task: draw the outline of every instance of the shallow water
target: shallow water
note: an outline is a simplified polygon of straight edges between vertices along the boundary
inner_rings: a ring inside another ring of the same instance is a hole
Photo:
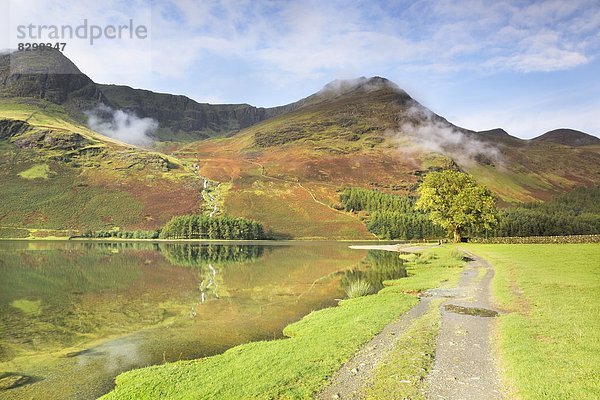
[[[0,242],[0,371],[32,377],[28,384],[0,392],[0,399],[82,399],[95,398],[112,389],[115,375],[130,369],[170,361],[196,358],[219,353],[238,344],[281,337],[283,327],[314,310],[336,304],[334,299],[344,297],[344,286],[354,279],[368,280],[376,291],[383,280],[404,276],[405,272],[397,258],[381,251],[348,250],[348,243],[264,243],[235,245],[57,242]]]

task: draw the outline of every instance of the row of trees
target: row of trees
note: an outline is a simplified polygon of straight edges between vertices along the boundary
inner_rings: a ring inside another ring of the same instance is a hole
[[[361,188],[345,188],[340,195],[340,199],[346,211],[354,212],[363,210],[370,211],[390,211],[409,214],[415,213],[414,206],[414,197],[394,195],[378,191]]]
[[[445,233],[444,229],[432,223],[429,219],[427,215],[413,212],[408,213],[389,211],[374,211],[370,216],[366,224],[369,231],[373,233],[382,239],[400,239],[407,240],[427,238],[436,238],[443,237]]]
[[[160,234],[160,230],[150,231],[140,231],[142,230],[134,231],[108,230],[93,231],[89,230],[83,233],[81,237],[90,238],[111,238],[134,239],[155,239],[159,238]]]
[[[486,233],[490,236],[550,236],[573,235],[600,234],[600,186],[592,188],[577,188],[570,192],[555,198],[545,203],[533,203],[512,207],[502,210],[499,214],[499,222],[495,228]]]
[[[161,231],[160,238],[169,239],[202,239],[249,240],[264,239],[265,235],[264,230],[261,224],[255,221],[239,217],[220,216],[216,217],[210,217],[198,215],[184,215],[174,217],[168,221]]]
[[[412,197],[390,194],[374,190],[359,188],[345,188],[340,195],[340,199],[346,211],[355,212],[365,212],[367,216],[366,225],[370,232],[383,239],[399,239],[406,240],[428,238],[435,238],[444,236],[444,230],[430,221],[425,213],[415,210],[414,205],[416,200]]]
[[[176,265],[192,267],[200,267],[212,264],[221,264],[251,262],[261,258],[264,252],[264,246],[244,245],[206,245],[192,244],[170,243],[161,243],[158,248],[172,264]]]

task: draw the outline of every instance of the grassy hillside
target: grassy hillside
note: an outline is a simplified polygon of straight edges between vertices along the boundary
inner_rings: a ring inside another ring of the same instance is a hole
[[[196,211],[199,207],[201,182],[192,171],[176,159],[161,154],[142,150],[113,140],[93,132],[70,118],[62,107],[40,99],[0,99],[0,178],[3,184],[0,188],[0,227],[15,226],[57,229],[108,229],[118,227],[128,229],[150,229],[159,227],[173,215]]]
[[[479,182],[484,184],[494,191],[504,203],[512,203],[538,201],[545,201],[559,194],[567,192],[578,186],[594,186],[600,184],[600,145],[595,145],[572,147],[549,142],[498,141],[493,138],[489,138],[488,143],[492,143],[500,149],[502,162],[492,165],[474,163],[460,165],[464,170],[474,175]]]

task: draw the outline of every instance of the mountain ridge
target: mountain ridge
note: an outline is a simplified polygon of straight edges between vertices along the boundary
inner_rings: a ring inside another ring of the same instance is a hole
[[[215,104],[200,102],[187,96],[135,88],[125,85],[104,84],[96,83],[86,75],[70,60],[56,49],[42,52],[14,52],[0,55],[0,97],[30,97],[41,98],[63,106],[79,121],[85,122],[84,112],[100,104],[136,113],[139,117],[151,117],[157,119],[159,126],[155,139],[162,140],[188,141],[230,135],[260,122],[303,107],[315,106],[334,97],[347,95],[359,91],[393,90],[401,97],[410,95],[393,82],[380,76],[335,80],[328,83],[315,93],[293,103],[272,107],[258,107],[246,103],[226,104]],[[563,144],[574,143],[578,146],[596,143],[593,139],[582,139],[581,134],[596,137],[587,133],[561,127],[528,140],[550,141]],[[476,133],[488,136],[521,139],[510,135],[500,127]],[[466,132],[475,132],[469,129],[453,125],[454,128]],[[561,129],[561,134],[544,136]],[[575,139],[568,137],[567,131],[579,138]]]
[[[600,182],[600,149],[596,146],[569,146],[545,140],[520,140],[499,129],[477,132],[457,126],[428,109],[386,78],[376,77],[332,82],[313,95],[281,107],[263,109],[247,105],[213,105],[197,102],[185,96],[158,93],[116,85],[100,85],[77,73],[56,78],[45,73],[29,77],[25,74],[10,78],[5,69],[0,85],[0,119],[19,120],[36,126],[23,135],[20,124],[8,121],[0,130],[0,164],[7,166],[1,172],[4,185],[0,190],[7,207],[0,206],[0,222],[30,226],[58,226],[155,228],[173,215],[202,211],[208,201],[221,213],[258,220],[277,238],[373,239],[358,216],[340,210],[338,189],[345,187],[361,187],[399,194],[413,194],[424,174],[441,169],[458,169],[472,174],[477,181],[488,186],[498,197],[501,204],[545,200],[578,186],[594,186]],[[105,101],[109,106],[163,121],[162,139],[173,142],[160,145],[170,156],[117,143],[70,119]],[[73,205],[70,219],[54,220],[48,204]],[[23,174],[34,167],[50,173],[31,181],[24,180]],[[24,189],[31,204],[21,204]],[[89,142],[78,139],[81,135],[95,139]],[[78,210],[90,212],[94,218],[88,218]]]
[[[556,143],[568,146],[575,147],[594,145],[600,145],[600,138],[597,137],[584,132],[568,128],[559,128],[547,132],[530,140],[539,142],[543,141]]]

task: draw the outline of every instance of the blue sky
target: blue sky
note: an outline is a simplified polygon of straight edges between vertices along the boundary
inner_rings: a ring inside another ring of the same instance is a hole
[[[100,25],[131,19],[150,28],[150,39],[142,41],[101,41],[93,47],[81,40],[68,43],[65,53],[91,78],[101,83],[116,83],[163,92],[184,94],[200,102],[227,103],[244,102],[260,106],[274,106],[292,102],[315,92],[331,80],[379,75],[392,80],[427,107],[462,127],[478,130],[502,127],[515,136],[529,138],[558,127],[569,127],[600,136],[600,0],[498,1],[435,0],[427,1],[208,1],[174,0],[86,1],[0,0],[10,6],[10,29],[7,34],[13,46],[0,44],[0,48],[14,46],[14,26],[25,21],[48,24],[78,24],[84,17]]]

